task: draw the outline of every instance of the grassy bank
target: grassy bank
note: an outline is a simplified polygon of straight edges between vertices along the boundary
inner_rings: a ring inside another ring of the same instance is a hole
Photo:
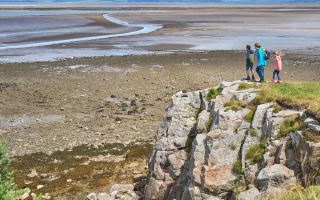
[[[273,100],[278,102],[281,104],[289,105],[295,107],[303,107],[307,109],[320,116],[320,82],[298,83],[300,82],[292,82],[288,83],[277,84],[269,83],[262,85],[261,89],[261,93],[257,100],[261,102]]]

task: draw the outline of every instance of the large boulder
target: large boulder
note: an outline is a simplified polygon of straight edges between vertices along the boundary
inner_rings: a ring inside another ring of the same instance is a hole
[[[294,175],[294,171],[281,164],[276,164],[265,168],[260,171],[257,177],[257,185],[259,190],[262,191],[267,191],[272,189],[273,188],[281,187],[290,185],[296,183],[296,179]]]

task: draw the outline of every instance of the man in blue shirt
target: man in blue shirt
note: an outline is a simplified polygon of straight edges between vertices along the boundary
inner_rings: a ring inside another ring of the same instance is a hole
[[[259,76],[260,80],[260,82],[264,82],[264,69],[266,65],[266,60],[265,60],[263,47],[258,43],[256,43],[255,46],[256,51],[255,52],[255,59],[254,59],[256,67],[256,71]]]

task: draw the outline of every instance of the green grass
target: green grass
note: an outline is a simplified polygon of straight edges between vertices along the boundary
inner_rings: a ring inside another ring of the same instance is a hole
[[[42,194],[37,194],[37,195],[33,197],[33,200],[42,200]]]
[[[284,193],[281,194],[276,197],[270,198],[266,198],[269,200],[309,200],[319,200],[320,198],[320,186],[310,186],[306,188],[304,188],[300,186],[295,186],[295,187],[289,190],[285,190]]]
[[[210,89],[209,90],[206,98],[209,102],[209,100],[214,99],[221,93],[221,90],[219,88],[215,89],[217,88],[212,88]]]
[[[249,123],[251,123],[253,120],[255,111],[251,110],[244,118],[245,121]]]
[[[4,142],[0,141],[0,199],[3,200],[10,200],[14,199],[15,195],[15,186],[13,180],[13,174],[10,168],[10,162],[7,156],[6,151],[6,146]]]
[[[273,111],[275,113],[279,113],[282,109],[282,107],[278,104],[276,103],[272,105]]]
[[[246,159],[251,161],[251,164],[254,164],[262,160],[263,156],[266,151],[265,148],[266,148],[266,144],[261,142],[261,143],[253,145],[254,146],[249,147],[249,149],[247,151],[246,155]]]
[[[303,122],[301,119],[299,119],[297,115],[293,115],[288,117],[287,117],[280,126],[280,130],[278,136],[277,134],[277,139],[279,139],[284,137],[288,134],[287,133],[296,131],[301,129],[302,128],[304,123]]]
[[[213,123],[213,121],[211,117],[209,117],[208,121],[206,123],[206,128],[207,132],[209,132],[211,127]]]
[[[201,108],[198,108],[196,111],[194,118],[195,116],[195,120],[198,120],[199,115],[201,112]]]
[[[257,137],[257,134],[256,130],[252,129],[247,129],[247,134],[248,134],[252,137]]]
[[[242,173],[242,167],[241,160],[238,159],[233,165],[232,169],[233,173],[237,175],[241,175]]]
[[[309,83],[301,82],[290,82],[292,83],[272,84],[266,84],[262,86],[262,90],[261,92],[263,99],[271,99],[286,103],[286,104],[302,106],[316,113],[320,113],[320,82],[307,82]]]
[[[246,103],[242,101],[238,101],[234,99],[231,99],[230,101],[224,104],[224,108],[225,107],[228,109],[226,110],[230,109],[234,111],[238,111],[246,107]]]
[[[258,88],[258,86],[254,84],[251,84],[242,82],[242,83],[239,84],[239,86],[238,90],[246,90],[252,88]]]
[[[232,150],[236,150],[237,146],[235,143],[232,143],[230,147]]]

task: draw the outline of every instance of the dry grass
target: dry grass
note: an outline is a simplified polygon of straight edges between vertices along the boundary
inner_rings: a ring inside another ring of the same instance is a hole
[[[276,196],[278,197],[272,198],[268,198],[266,199],[281,200],[319,200],[320,198],[320,186],[312,186],[305,188],[304,188],[300,186],[296,186],[286,191],[282,194]]]

